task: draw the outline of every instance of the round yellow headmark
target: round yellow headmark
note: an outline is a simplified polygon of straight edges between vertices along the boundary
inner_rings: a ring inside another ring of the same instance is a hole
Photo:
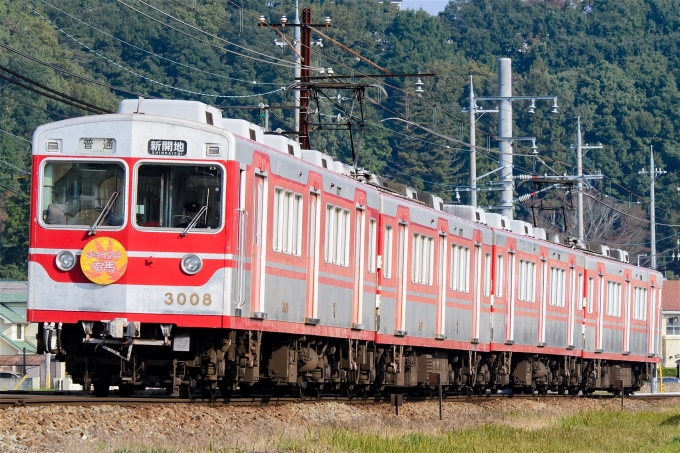
[[[98,237],[90,241],[83,249],[80,259],[80,266],[86,277],[91,281],[101,285],[105,285],[113,283],[120,279],[126,270],[128,262],[128,258],[125,250],[121,243],[112,238],[104,237]]]

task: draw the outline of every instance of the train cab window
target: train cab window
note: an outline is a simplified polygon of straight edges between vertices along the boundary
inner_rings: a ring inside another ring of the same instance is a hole
[[[122,163],[108,162],[88,162],[48,161],[43,168],[41,196],[43,222],[49,225],[92,226],[104,211],[104,218],[100,219],[99,228],[116,227],[123,225],[125,209],[125,170]]]
[[[135,206],[135,222],[138,227],[184,229],[191,224],[193,228],[203,230],[220,228],[222,220],[222,169],[216,166],[200,165],[143,164],[138,168],[137,179],[137,190]]]

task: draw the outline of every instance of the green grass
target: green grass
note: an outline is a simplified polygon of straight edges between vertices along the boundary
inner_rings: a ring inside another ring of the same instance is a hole
[[[315,452],[319,451],[373,453],[486,452],[502,453],[533,452],[569,453],[580,452],[634,452],[675,453],[680,452],[680,409],[673,412],[647,412],[635,413],[604,411],[586,412],[573,416],[567,416],[538,429],[527,429],[501,425],[490,425],[474,428],[444,432],[437,434],[414,433],[389,435],[364,433],[359,435],[340,428],[311,433],[304,439],[284,441],[281,446],[282,451],[299,452]]]

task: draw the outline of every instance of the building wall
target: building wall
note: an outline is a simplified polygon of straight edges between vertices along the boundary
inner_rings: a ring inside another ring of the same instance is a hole
[[[664,361],[663,364],[666,367],[677,367],[676,360],[680,360],[680,334],[668,334],[667,327],[667,319],[671,317],[680,316],[680,312],[663,312],[662,323],[662,352]]]

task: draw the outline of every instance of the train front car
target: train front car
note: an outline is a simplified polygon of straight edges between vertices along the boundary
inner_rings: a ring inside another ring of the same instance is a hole
[[[184,372],[173,361],[190,350],[190,331],[194,328],[222,328],[225,294],[229,294],[231,255],[235,243],[233,223],[238,202],[238,164],[233,161],[235,137],[220,127],[221,112],[196,101],[152,101],[145,111],[143,101],[122,101],[118,114],[89,116],[39,126],[33,137],[33,195],[29,261],[29,320],[40,324],[39,342],[41,350],[54,352],[67,360],[67,370],[75,380],[103,395],[115,384],[125,393],[137,386],[160,386],[177,393]],[[172,117],[157,115],[172,111]]]

